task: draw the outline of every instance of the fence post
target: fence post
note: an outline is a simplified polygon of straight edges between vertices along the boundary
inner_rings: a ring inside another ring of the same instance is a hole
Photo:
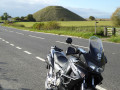
[[[114,35],[115,37],[116,33],[116,28],[113,27],[112,30],[112,35]]]
[[[109,35],[107,33],[107,27],[104,27],[104,36],[105,36]]]

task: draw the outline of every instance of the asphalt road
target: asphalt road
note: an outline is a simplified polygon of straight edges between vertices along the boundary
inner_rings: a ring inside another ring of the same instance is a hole
[[[45,60],[47,54],[49,53],[50,47],[55,45],[61,48],[65,51],[66,50],[68,46],[65,42],[67,36],[61,36],[57,35],[40,33],[36,32],[25,31],[12,28],[11,28],[0,26],[0,86],[1,86],[0,90],[44,90],[44,82],[46,77],[47,69],[46,71],[45,67],[44,58]],[[105,70],[103,73],[104,81],[103,79],[103,84],[100,86],[97,87],[101,89],[102,90],[120,90],[120,44],[111,43],[107,42],[103,42],[103,46],[105,51],[105,55],[107,56],[108,62],[106,66]],[[73,38],[73,44],[76,44],[74,45],[82,47],[86,50],[88,46],[88,40],[86,39],[77,38]]]

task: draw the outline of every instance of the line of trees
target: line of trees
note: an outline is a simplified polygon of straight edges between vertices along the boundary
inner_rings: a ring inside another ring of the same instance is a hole
[[[15,17],[14,20],[17,21],[35,21],[35,19],[34,19],[32,14],[28,14],[26,17],[22,16],[23,17]]]
[[[24,17],[24,16],[20,17],[16,17],[12,19],[14,19],[14,21],[35,21],[35,19],[34,19],[32,14],[28,14],[28,15]],[[3,14],[0,18],[2,19],[0,20],[8,20],[8,18],[12,18],[8,13],[6,12],[4,13]]]

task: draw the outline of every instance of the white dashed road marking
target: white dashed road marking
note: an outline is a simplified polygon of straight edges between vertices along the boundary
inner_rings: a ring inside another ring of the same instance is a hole
[[[57,41],[56,42],[64,44],[66,44],[68,43]]]
[[[42,39],[46,39],[44,38],[31,35],[28,36],[32,37]]]
[[[8,31],[11,32],[15,32],[13,31]]]
[[[44,62],[46,61],[40,57],[36,57],[36,59],[38,59]]]
[[[19,47],[15,47],[20,50],[21,49],[23,49]]]
[[[16,32],[17,34],[24,35],[23,33]]]
[[[7,40],[6,43],[9,43]]]
[[[1,41],[6,41],[4,39]]]
[[[12,46],[14,46],[14,44],[9,44]]]
[[[30,55],[31,54],[33,54],[27,51],[23,51],[26,53]]]

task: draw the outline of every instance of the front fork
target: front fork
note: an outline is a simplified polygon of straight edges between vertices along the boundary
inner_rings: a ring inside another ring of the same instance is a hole
[[[86,90],[87,88],[87,83],[85,81],[85,77],[81,86],[81,90]],[[92,76],[92,87],[90,88],[95,88],[94,80],[94,76]]]

